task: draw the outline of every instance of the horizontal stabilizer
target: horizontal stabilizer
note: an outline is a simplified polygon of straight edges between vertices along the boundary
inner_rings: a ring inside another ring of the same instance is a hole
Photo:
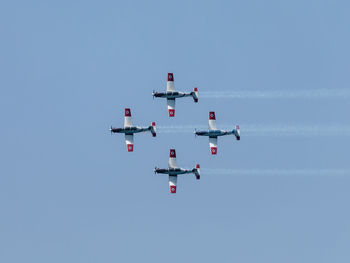
[[[195,87],[193,93],[192,91],[192,96],[195,103],[199,102],[198,101],[198,89],[199,88]]]
[[[240,129],[239,125],[236,125],[235,134],[237,140],[240,140]]]
[[[152,136],[155,137],[156,137],[156,126],[155,122],[152,122],[151,127],[150,125]]]
[[[201,179],[200,178],[200,166],[201,165],[197,164],[195,170],[195,175],[197,180]]]

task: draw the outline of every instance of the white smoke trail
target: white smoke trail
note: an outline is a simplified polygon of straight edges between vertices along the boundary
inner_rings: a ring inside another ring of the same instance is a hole
[[[251,91],[247,90],[235,91],[200,91],[200,98],[211,98],[224,99],[222,98],[231,99],[256,99],[263,98],[261,99],[284,98],[350,98],[350,88],[348,89],[325,89],[303,90],[295,90],[291,91],[285,90],[286,91],[280,90],[259,90]]]
[[[205,174],[212,175],[224,175],[245,176],[343,176],[350,175],[350,169],[234,169],[212,168],[201,168],[201,172],[204,176]]]
[[[240,127],[242,137],[257,136],[350,136],[350,125],[322,125],[324,126],[316,125],[304,125],[288,124],[290,125],[282,124],[241,124]],[[195,131],[195,129],[200,130],[207,130],[209,126],[205,125],[175,125],[173,126],[158,126],[158,131],[161,133],[190,133]],[[225,124],[220,128],[227,130],[232,130],[234,127],[234,125],[229,125]]]

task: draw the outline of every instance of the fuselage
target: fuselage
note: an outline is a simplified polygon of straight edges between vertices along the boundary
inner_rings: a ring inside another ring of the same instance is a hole
[[[117,128],[111,128],[111,132],[115,133],[119,133],[132,134],[141,132],[146,131],[148,131],[152,128],[150,127],[145,128],[139,127],[134,126],[134,127]]]
[[[227,135],[230,135],[234,133],[233,131],[217,130],[207,130],[205,131],[196,131],[195,134],[199,136],[204,136],[215,137]]]
[[[173,175],[186,174],[195,172],[193,170],[189,170],[181,168],[171,168],[165,169],[159,168],[155,168],[155,173],[166,174]]]
[[[178,98],[185,97],[193,96],[192,92],[188,93],[173,91],[169,91],[167,92],[154,92],[153,95],[155,97],[165,98],[170,99],[174,99]]]

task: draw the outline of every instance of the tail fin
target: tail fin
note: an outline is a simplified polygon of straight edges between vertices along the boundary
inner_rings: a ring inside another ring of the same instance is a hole
[[[195,169],[194,170],[195,175],[197,180],[201,179],[200,178],[200,166],[201,165],[197,164]]]
[[[237,140],[240,140],[240,129],[239,125],[236,125],[234,132],[235,135]]]
[[[150,125],[150,130],[152,134],[153,137],[156,137],[156,126],[155,122],[152,122],[151,127]]]
[[[196,104],[198,101],[198,89],[199,88],[195,87],[193,92],[191,93],[194,101]]]

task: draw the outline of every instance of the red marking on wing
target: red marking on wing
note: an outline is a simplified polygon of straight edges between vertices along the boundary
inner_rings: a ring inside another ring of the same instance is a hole
[[[133,152],[133,144],[127,144],[127,148],[128,152]]]
[[[170,186],[170,193],[176,193],[176,186]]]
[[[167,110],[169,111],[169,117],[174,117],[175,115],[175,109],[171,109]]]
[[[209,120],[215,120],[216,119],[215,116],[215,112],[209,112]]]
[[[170,153],[169,157],[172,158],[176,158],[176,153],[175,149],[170,149]]]
[[[125,108],[125,117],[131,117],[131,112],[130,108]]]
[[[217,153],[217,147],[211,147],[210,150],[211,148],[211,153],[212,155],[216,155]]]
[[[174,81],[173,73],[168,73],[168,81]]]

